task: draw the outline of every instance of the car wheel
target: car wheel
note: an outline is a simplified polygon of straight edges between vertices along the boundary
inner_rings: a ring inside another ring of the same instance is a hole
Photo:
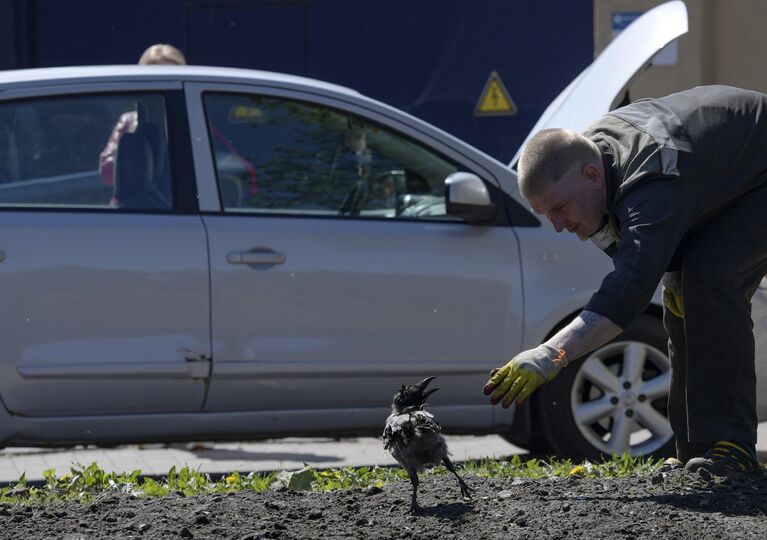
[[[667,355],[667,336],[659,319],[643,314],[616,339],[573,363],[561,371],[557,378],[539,389],[535,398],[542,430],[555,454],[564,457],[593,460],[627,452],[634,456],[668,457],[675,455],[673,434],[667,417],[667,403],[670,380],[670,362]]]
[[[513,424],[510,429],[504,432],[499,432],[500,436],[513,445],[526,450],[531,454],[544,456],[552,454],[552,450],[545,435],[540,427],[539,408],[533,405],[533,398],[524,403],[515,407]]]

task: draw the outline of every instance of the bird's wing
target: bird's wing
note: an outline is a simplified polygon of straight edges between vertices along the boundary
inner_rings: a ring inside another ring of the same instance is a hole
[[[387,421],[382,435],[383,445],[384,443],[384,448],[389,449],[392,443],[392,439],[394,431],[388,420]]]
[[[399,414],[393,413],[388,417],[383,434],[384,446],[400,464],[408,470],[417,472],[423,470],[425,465],[432,464],[439,464],[448,454],[446,442],[440,432],[441,427],[432,414],[419,409]]]
[[[409,420],[409,414],[396,414],[392,413],[387,419],[383,434],[383,441],[385,449],[390,449],[395,443],[400,442],[407,444],[407,440],[413,435],[413,430]]]
[[[388,449],[391,447],[395,440],[405,445],[413,438],[423,438],[439,434],[441,431],[441,426],[432,414],[422,410],[416,410],[407,413],[397,414],[392,414],[388,417],[383,434],[384,447]]]
[[[417,433],[422,434],[432,433],[437,434],[441,432],[441,426],[434,416],[428,412],[423,410],[419,410],[409,414],[412,423]]]

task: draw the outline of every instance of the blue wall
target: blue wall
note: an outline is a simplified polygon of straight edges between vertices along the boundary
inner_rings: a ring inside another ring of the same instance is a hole
[[[87,64],[135,63],[147,44],[164,41],[181,47],[190,63],[254,68],[288,72],[342,84],[414,114],[471,143],[503,161],[507,162],[548,103],[591,61],[593,54],[593,0],[230,0],[224,1],[172,0],[6,0],[15,2],[14,26],[18,45],[18,67]],[[515,116],[474,118],[475,106],[491,70],[497,70],[520,112]]]

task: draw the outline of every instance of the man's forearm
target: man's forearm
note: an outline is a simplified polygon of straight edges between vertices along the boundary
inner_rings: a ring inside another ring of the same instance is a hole
[[[619,335],[624,330],[605,316],[589,311],[582,311],[577,317],[548,340],[545,344],[557,349],[563,349],[569,362],[585,355]]]

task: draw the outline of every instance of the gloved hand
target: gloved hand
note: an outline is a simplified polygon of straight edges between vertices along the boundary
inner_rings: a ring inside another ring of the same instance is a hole
[[[502,407],[507,408],[514,402],[521,403],[536,389],[544,383],[552,380],[567,363],[565,351],[542,344],[536,348],[522,352],[516,356],[503,367],[494,369],[491,373],[491,377],[486,384],[483,391],[485,395],[493,394],[490,401],[494,405],[503,400]]]
[[[666,272],[662,279],[662,295],[664,304],[669,311],[679,318],[684,318],[684,310],[682,292],[682,277],[681,272]]]

